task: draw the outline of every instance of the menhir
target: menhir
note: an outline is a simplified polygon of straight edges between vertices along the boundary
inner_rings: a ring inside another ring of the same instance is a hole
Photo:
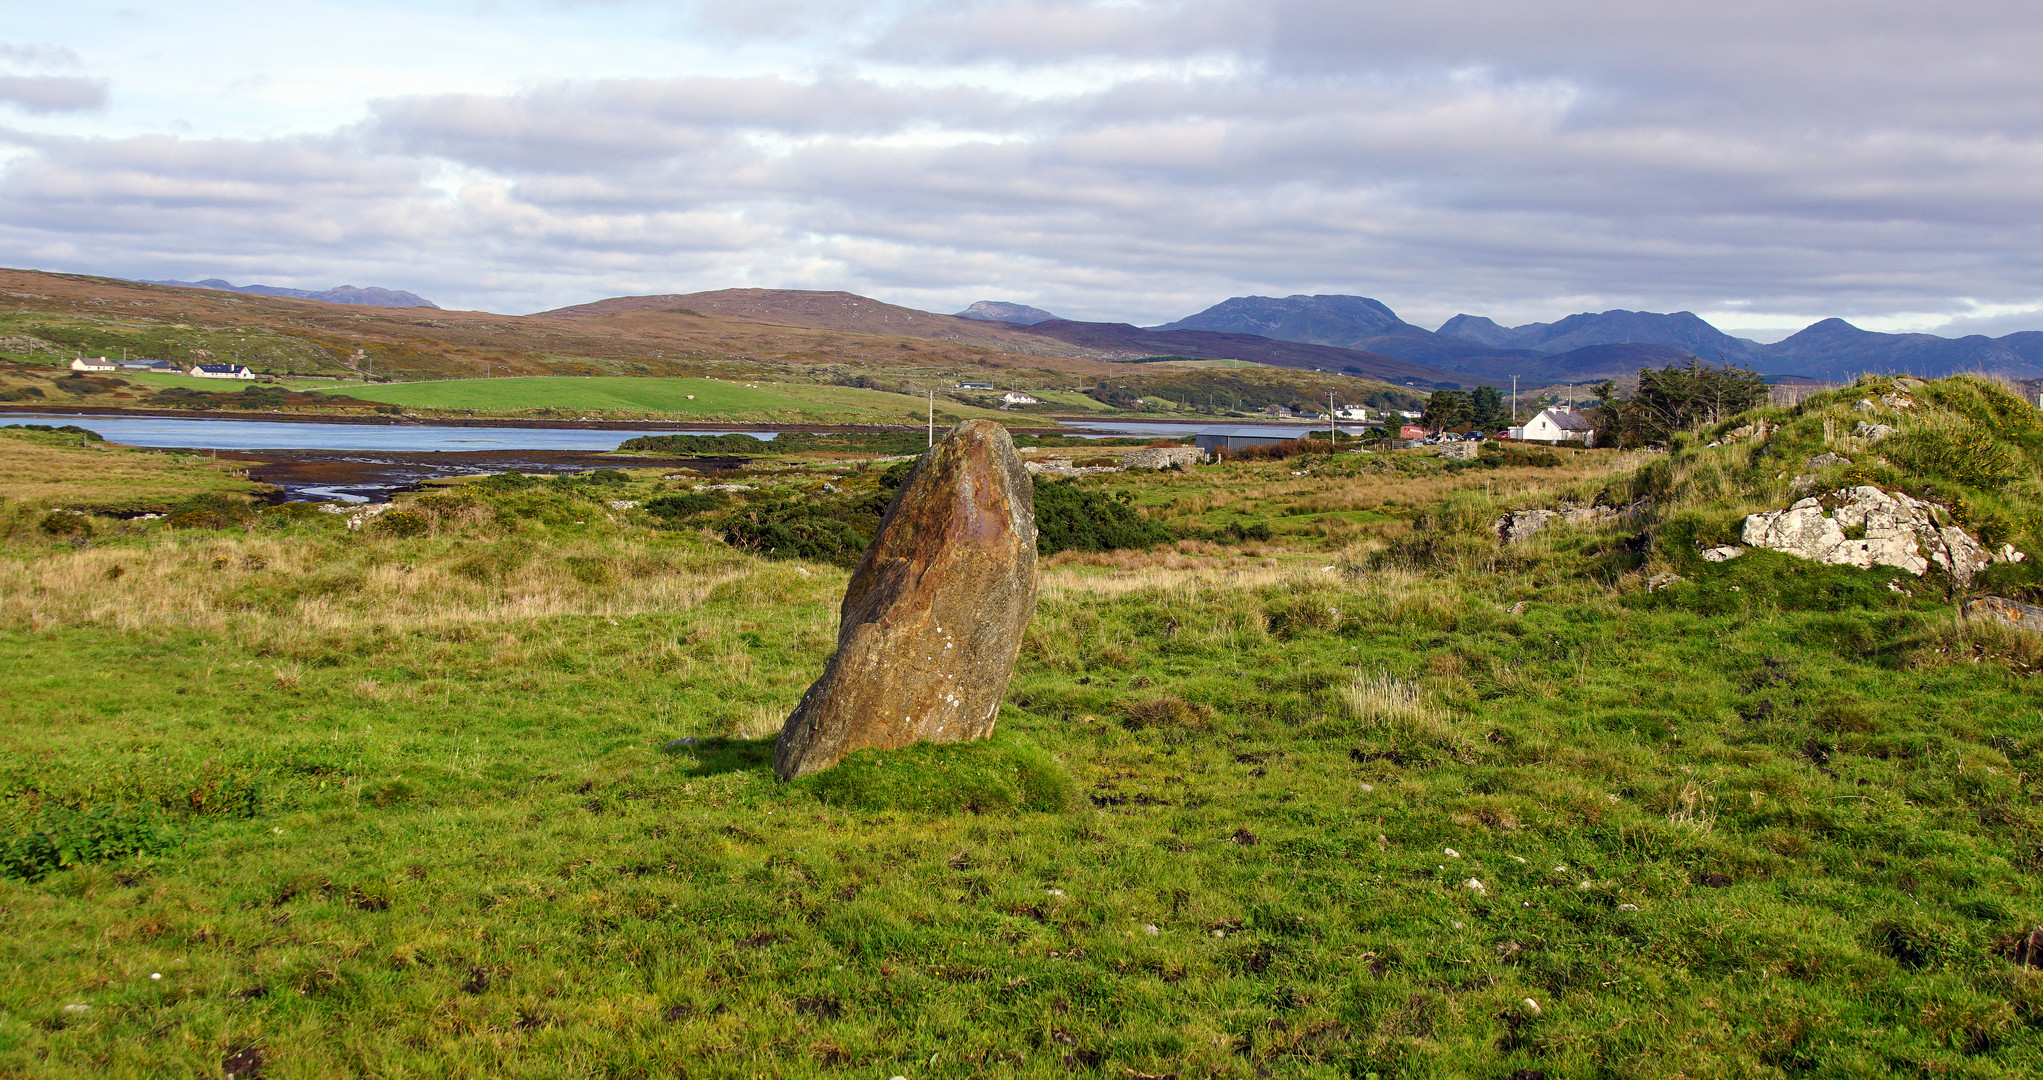
[[[1031,481],[1005,429],[989,420],[971,420],[959,425],[921,458],[890,504],[876,536],[856,568],[842,604],[837,652],[784,725],[775,749],[774,771],[785,780],[829,767],[859,748],[899,748],[921,741],[965,741],[990,737],[1036,600],[1036,534]]]

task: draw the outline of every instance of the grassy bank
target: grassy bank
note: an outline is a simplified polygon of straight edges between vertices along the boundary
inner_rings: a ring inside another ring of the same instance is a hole
[[[105,514],[163,513],[188,500],[208,496],[242,497],[263,487],[246,479],[239,467],[219,464],[198,453],[160,452],[107,444],[91,432],[75,428],[55,430],[46,424],[12,424],[0,427],[0,518],[40,517],[51,509]],[[91,522],[77,522],[90,532]]]
[[[771,778],[770,737],[830,651],[845,571],[827,562],[761,558],[626,503],[697,492],[656,475],[482,486],[432,496],[353,531],[337,515],[278,507],[234,529],[140,530],[78,545],[23,533],[0,554],[0,830],[16,875],[1,882],[0,1071],[45,1076],[215,1075],[259,1058],[264,1076],[1333,1076],[1376,1077],[2029,1076],[2043,1050],[2043,975],[2013,963],[2015,935],[2043,923],[2035,779],[2043,754],[2034,639],[1962,623],[1946,594],[1888,592],[1879,573],[1801,566],[1808,587],[1725,604],[1738,578],[1647,591],[1668,528],[1613,521],[1502,546],[1469,525],[1494,512],[1632,483],[1664,459],[1592,452],[1539,468],[1393,454],[1302,457],[1070,482],[1138,507],[1179,539],[1148,549],[1054,555],[994,742],[867,757],[795,785]],[[761,465],[737,483],[856,489],[868,475]]]

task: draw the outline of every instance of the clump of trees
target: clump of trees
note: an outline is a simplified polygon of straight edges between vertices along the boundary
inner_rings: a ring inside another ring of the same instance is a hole
[[[1442,389],[1434,392],[1428,400],[1423,415],[1423,424],[1435,430],[1491,430],[1507,426],[1510,416],[1500,392],[1494,387],[1485,385],[1468,391]]]
[[[1592,389],[1597,398],[1595,421],[1598,445],[1631,448],[1669,441],[1675,433],[1711,424],[1764,403],[1769,393],[1762,377],[1748,367],[1733,365],[1710,365],[1692,357],[1685,364],[1640,370],[1638,387],[1630,397],[1620,397],[1615,381],[1607,380]]]

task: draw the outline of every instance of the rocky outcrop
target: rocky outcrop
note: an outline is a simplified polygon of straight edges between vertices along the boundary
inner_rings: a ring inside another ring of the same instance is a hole
[[[1036,535],[1031,481],[1005,430],[989,420],[963,422],[921,458],[891,503],[874,540],[856,567],[842,604],[837,652],[786,722],[776,746],[774,769],[785,780],[826,768],[859,748],[898,748],[921,741],[965,741],[990,736],[1036,601]]]
[[[1962,609],[1968,618],[1983,618],[2017,629],[2043,634],[2043,607],[2028,604],[1997,596],[1984,596],[1967,602]]]
[[[1474,460],[1479,456],[1480,444],[1473,442],[1457,441],[1442,444],[1438,451],[1438,456],[1445,458],[1460,460]]]
[[[1552,525],[1579,526],[1600,524],[1617,520],[1621,515],[1617,509],[1609,506],[1564,508],[1560,510],[1528,509],[1511,512],[1493,522],[1492,528],[1499,540],[1508,543],[1523,540]]]
[[[1835,509],[1827,513],[1823,500],[1807,497],[1782,510],[1751,515],[1745,521],[1741,537],[1747,545],[1779,551],[1827,564],[1861,567],[1891,566],[1920,577],[1934,565],[1963,585],[1992,561],[1992,556],[1958,526],[1941,523],[1944,513],[1939,507],[1899,493],[1891,494],[1869,485],[1834,492],[1828,497]]]

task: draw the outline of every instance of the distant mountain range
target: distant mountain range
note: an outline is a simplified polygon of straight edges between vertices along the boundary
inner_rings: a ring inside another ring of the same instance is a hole
[[[145,284],[227,291],[358,306],[439,308],[435,304],[411,292],[371,287],[344,286],[317,291],[256,284],[238,286],[216,277],[197,281],[157,280],[142,279]]]
[[[1954,339],[1925,334],[1888,334],[1865,331],[1839,319],[1825,319],[1784,340],[1767,345],[1727,334],[1690,312],[1666,314],[1620,310],[1578,314],[1553,322],[1504,327],[1485,317],[1461,313],[1433,332],[1401,321],[1388,307],[1368,297],[1340,295],[1235,298],[1156,330],[1226,330],[1373,353],[1441,368],[1492,383],[1515,375],[1537,381],[1584,381],[1622,375],[1692,356],[1749,365],[1764,375],[1840,380],[1865,372],[1907,371],[1927,377],[1981,370],[2023,379],[2043,376],[2043,332],[2027,331],[1993,339],[1977,335]]]

